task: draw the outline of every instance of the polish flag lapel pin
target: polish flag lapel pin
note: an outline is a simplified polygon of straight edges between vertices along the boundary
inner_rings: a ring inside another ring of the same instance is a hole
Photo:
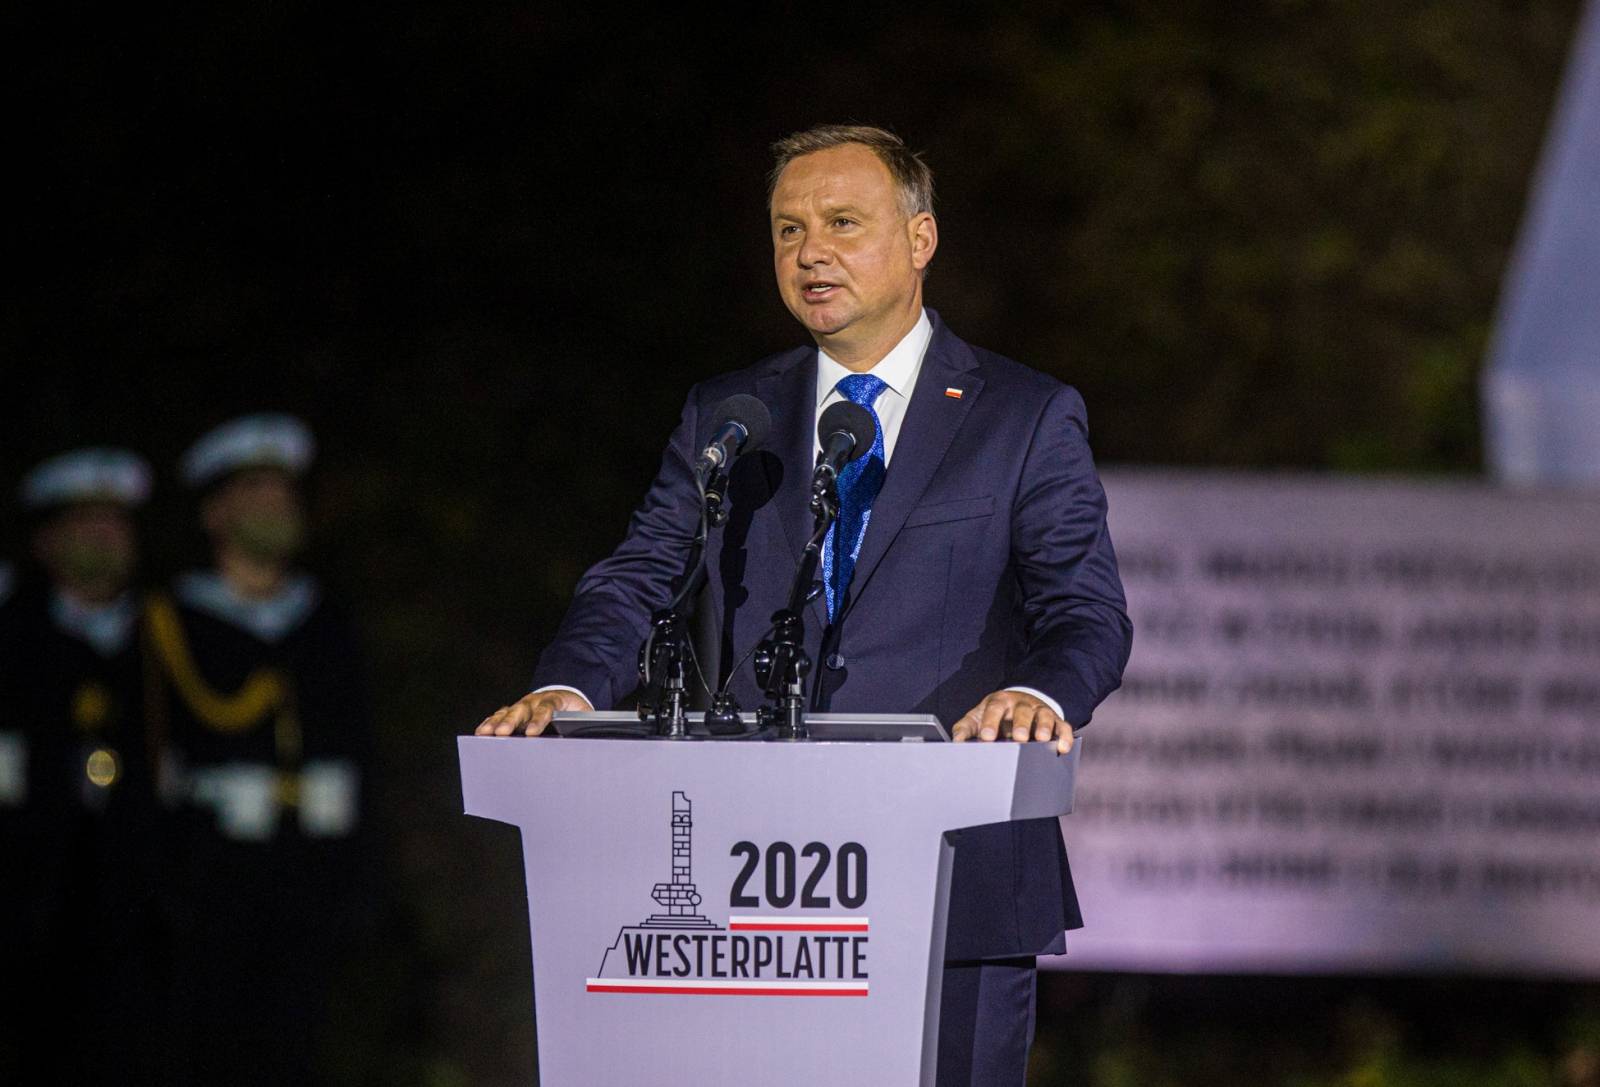
[[[952,387],[947,387],[944,391],[944,395],[949,398],[957,400],[961,399],[963,395],[963,389]]]

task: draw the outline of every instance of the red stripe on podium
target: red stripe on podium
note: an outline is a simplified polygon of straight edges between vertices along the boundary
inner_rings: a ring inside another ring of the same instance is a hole
[[[867,923],[803,923],[766,922],[764,923],[730,923],[728,931],[820,932],[865,932],[870,930]]]
[[[824,989],[820,988],[804,989],[733,987],[706,986],[702,987],[674,987],[668,988],[622,984],[612,985],[601,985],[589,984],[586,991],[601,993],[625,993],[663,995],[728,995],[735,996],[864,997],[868,995],[868,989]]]

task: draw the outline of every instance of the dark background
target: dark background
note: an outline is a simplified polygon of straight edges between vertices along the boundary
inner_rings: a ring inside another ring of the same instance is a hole
[[[782,4],[716,21],[505,5],[187,4],[146,11],[70,5],[7,14],[11,289],[0,316],[0,485],[9,490],[37,458],[81,444],[129,444],[158,465],[159,493],[143,521],[152,580],[199,557],[192,506],[175,480],[175,459],[200,432],[236,413],[267,409],[301,413],[319,435],[313,566],[360,614],[380,717],[378,792],[390,866],[389,943],[352,977],[339,1063],[353,1083],[502,1084],[533,1075],[526,925],[514,833],[461,818],[451,739],[521,689],[581,570],[611,546],[649,478],[689,383],[801,341],[772,286],[763,198],[769,141],[820,120],[886,124],[924,151],[937,176],[941,242],[928,299],[963,337],[1061,376],[1083,391],[1102,462],[1468,474],[1482,468],[1476,383],[1493,309],[1577,16],[1578,3],[1194,2],[882,10]],[[1594,987],[1496,979],[1182,979],[1055,975],[1042,991],[1038,1081],[1122,1084],[1517,1084],[1600,1083],[1600,1007]],[[26,546],[8,515],[0,555]]]

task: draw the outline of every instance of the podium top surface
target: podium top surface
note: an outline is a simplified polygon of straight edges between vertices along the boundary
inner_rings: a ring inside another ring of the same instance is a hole
[[[662,780],[699,781],[722,792],[741,794],[751,804],[809,807],[831,803],[901,805],[926,797],[951,816],[944,829],[1010,820],[1056,816],[1071,812],[1081,741],[1068,755],[1057,755],[1053,744],[1000,741],[988,743],[732,742],[678,741],[631,742],[570,737],[461,737],[458,741],[466,813],[517,824],[527,808],[565,796],[651,787]]]

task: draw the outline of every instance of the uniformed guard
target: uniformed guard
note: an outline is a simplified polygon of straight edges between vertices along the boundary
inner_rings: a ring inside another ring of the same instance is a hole
[[[16,609],[12,604],[15,596],[16,574],[14,564],[0,561],[0,829],[8,825],[6,813],[20,808],[26,797],[26,747],[20,724],[8,710],[11,704],[11,687],[18,671],[16,625]],[[9,840],[0,835],[0,846],[9,844]],[[0,910],[0,920],[10,916]]]
[[[257,415],[232,421],[201,438],[182,459],[183,481],[195,490],[213,564],[177,576],[170,594],[152,598],[146,622],[164,684],[168,742],[162,789],[184,813],[187,869],[180,979],[193,1083],[313,1083],[316,1050],[331,978],[359,909],[370,858],[363,855],[367,720],[354,638],[318,581],[295,564],[306,533],[300,481],[313,456],[313,439],[303,422],[284,415]]]
[[[63,453],[39,465],[24,480],[21,492],[36,570],[21,578],[0,622],[0,806],[5,809],[8,870],[0,880],[17,928],[7,932],[8,945],[21,957],[6,985],[18,1005],[6,1024],[19,1030],[11,1050],[19,1081],[113,1083],[149,1070],[159,1041],[161,952],[156,904],[161,856],[152,787],[155,754],[147,731],[145,670],[139,632],[142,595],[134,580],[139,554],[135,512],[149,497],[152,476],[144,460],[126,449],[90,448]]]
[[[0,563],[0,931],[8,937],[0,945],[0,977],[20,977],[28,959],[18,934],[23,932],[27,898],[21,864],[27,839],[21,825],[21,811],[26,799],[27,764],[25,739],[21,721],[17,718],[12,690],[19,669],[15,598],[16,571],[12,563]],[[21,1004],[24,999],[19,987],[0,984],[0,1084],[21,1081]]]

